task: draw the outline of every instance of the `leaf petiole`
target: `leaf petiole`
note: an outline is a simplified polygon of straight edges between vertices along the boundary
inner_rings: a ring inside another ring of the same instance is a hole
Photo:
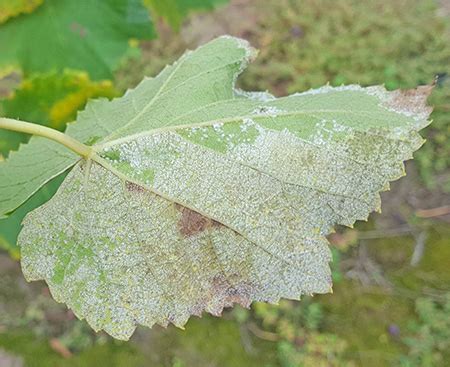
[[[6,118],[0,117],[0,129],[4,129],[44,137],[50,139],[63,145],[77,154],[86,159],[90,159],[94,153],[92,147],[86,145],[63,133],[54,129],[32,123]]]

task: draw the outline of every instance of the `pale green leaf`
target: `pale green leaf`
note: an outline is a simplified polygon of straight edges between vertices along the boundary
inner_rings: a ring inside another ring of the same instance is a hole
[[[276,302],[281,298],[299,299],[302,294],[329,292],[331,288],[330,254],[325,237],[337,223],[351,226],[357,219],[366,219],[369,213],[380,208],[379,192],[388,188],[388,182],[404,175],[403,164],[423,142],[417,132],[426,125],[430,109],[424,105],[429,86],[406,92],[387,92],[381,87],[327,87],[277,99],[267,93],[249,93],[233,89],[236,78],[256,54],[245,41],[229,37],[222,37],[184,56],[153,79],[147,79],[119,100],[90,102],[68,133],[84,142],[95,140],[96,153],[90,161],[78,161],[52,200],[27,216],[19,240],[22,250],[22,268],[28,280],[45,279],[56,300],[64,302],[96,330],[103,329],[117,338],[127,339],[138,324],[148,325],[173,323],[181,328],[192,314],[198,315],[205,311],[218,315],[224,307],[237,303],[247,306],[254,300]]]

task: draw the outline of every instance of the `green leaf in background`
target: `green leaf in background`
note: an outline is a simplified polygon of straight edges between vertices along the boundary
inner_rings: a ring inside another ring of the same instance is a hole
[[[212,10],[217,6],[228,2],[228,0],[167,0],[163,1],[157,0],[143,0],[145,5],[147,5],[153,13],[162,17],[177,31],[181,28],[182,22],[191,11],[200,10]]]
[[[0,0],[0,24],[5,22],[9,19],[23,13],[31,13],[32,11],[43,3],[43,0]]]
[[[154,37],[155,33],[147,10],[139,0],[107,0],[101,1],[75,0],[46,0],[44,4],[28,15],[23,15],[12,19],[0,26],[0,69],[9,67],[13,65],[22,67],[26,75],[34,72],[59,71],[68,68],[87,71],[92,79],[112,78],[112,73],[127,53],[132,49],[130,39],[150,39]]]
[[[88,99],[100,97],[114,98],[118,95],[111,82],[106,80],[96,82],[90,80],[88,74],[83,72],[65,70],[62,74],[56,72],[36,75],[29,79],[24,80],[18,88],[7,98],[0,101],[0,110],[2,116],[33,122],[64,131],[67,122],[75,120],[77,111],[83,109]],[[5,130],[0,130],[0,154],[6,157],[10,150],[17,150],[19,144],[29,141],[29,136],[23,134]]]
[[[48,73],[35,76],[22,82],[18,89],[8,98],[0,101],[1,114],[8,117],[31,121],[63,131],[66,127],[66,123],[75,119],[77,111],[83,108],[89,98],[105,97],[110,98],[117,96],[117,92],[108,80],[96,82],[91,81],[85,72],[67,71],[63,73]],[[43,187],[26,202],[6,218],[0,219],[0,246],[10,252],[16,259],[20,253],[16,243],[17,236],[21,229],[20,223],[27,212],[32,210],[47,201],[54,193],[63,179],[59,177],[54,179]],[[28,141],[30,137],[28,135],[0,129],[0,155],[7,157],[10,151],[18,149],[20,144]]]
[[[27,280],[46,280],[55,299],[66,304],[96,330],[104,330],[116,338],[128,339],[137,325],[172,324],[182,327],[192,314],[199,315],[204,311],[220,316],[223,308],[238,302],[246,307],[253,301],[277,302],[280,298],[297,299],[303,294],[324,293],[331,290],[330,252],[326,238],[336,224],[352,226],[355,221],[365,219],[372,210],[380,210],[380,191],[387,190],[390,182],[404,175],[403,164],[423,142],[417,131],[427,125],[430,109],[424,103],[432,88],[423,86],[415,90],[387,92],[383,87],[363,88],[355,85],[333,88],[329,86],[281,98],[266,93],[235,90],[235,80],[256,54],[246,41],[230,37],[221,37],[183,56],[174,64],[165,68],[156,78],[147,78],[133,90],[113,101],[99,100],[89,104],[67,133],[82,142],[95,141],[94,153],[87,162],[52,141],[37,137],[0,165],[0,213],[13,207],[57,173],[74,166],[56,194],[49,202],[27,215],[19,240],[22,251],[22,268]]]

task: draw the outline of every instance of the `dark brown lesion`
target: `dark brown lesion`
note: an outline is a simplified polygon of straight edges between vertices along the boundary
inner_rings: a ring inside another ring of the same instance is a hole
[[[252,300],[252,295],[255,291],[255,285],[247,281],[237,279],[242,278],[237,274],[232,274],[226,278],[223,274],[218,274],[211,279],[210,287],[199,301],[189,309],[190,313],[200,317],[207,307],[209,312],[215,316],[220,316],[222,313],[224,308],[233,307],[234,304],[238,304],[246,308],[250,307]],[[231,285],[230,279],[236,280]]]
[[[140,193],[145,192],[145,189],[141,186],[129,181],[126,181],[125,183],[125,187],[127,191],[136,193]]]
[[[221,226],[221,224],[216,221],[206,217],[203,215],[195,211],[185,207],[179,204],[175,204],[176,209],[181,212],[181,216],[178,222],[178,227],[181,234],[185,237],[189,237],[195,235],[204,231],[210,228],[215,227]]]
[[[241,280],[230,285],[230,279],[236,278],[240,278],[237,274],[233,274],[228,278],[226,278],[222,275],[217,275],[213,278],[212,285],[212,291],[215,296],[223,300],[223,307],[231,307],[235,304],[239,304],[244,307],[248,308],[250,306],[251,302],[252,285],[249,283]]]

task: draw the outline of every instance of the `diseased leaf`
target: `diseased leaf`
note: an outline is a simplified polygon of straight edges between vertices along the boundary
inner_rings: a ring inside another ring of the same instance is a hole
[[[234,90],[235,79],[256,53],[245,41],[229,37],[221,37],[185,55],[173,65],[166,67],[155,79],[145,79],[137,88],[110,102],[103,100],[89,103],[68,133],[82,142],[94,141],[95,154],[87,161],[56,155],[61,166],[76,165],[51,201],[27,216],[19,240],[22,250],[22,267],[27,280],[45,279],[56,300],[64,302],[96,330],[102,329],[117,338],[128,339],[137,325],[172,324],[182,327],[192,314],[200,315],[204,310],[218,316],[224,307],[237,303],[247,306],[253,301],[277,302],[281,298],[299,299],[302,294],[329,292],[331,288],[330,255],[326,238],[336,224],[352,225],[357,219],[366,219],[369,213],[380,208],[379,192],[388,189],[388,182],[404,175],[403,164],[423,142],[417,131],[426,126],[430,108],[424,106],[430,87],[404,92],[388,92],[381,87],[326,87],[277,99],[267,93]],[[7,177],[14,176],[15,165],[12,160],[0,165],[0,174],[9,169]],[[52,145],[36,139],[34,147]],[[18,152],[16,158],[26,156],[28,152]],[[5,196],[0,186],[0,199]]]
[[[27,75],[34,72],[59,71],[68,68],[87,71],[92,78],[96,79],[111,78],[113,72],[124,56],[131,50],[129,39],[150,39],[154,37],[155,33],[147,11],[140,0],[107,0],[103,1],[71,0],[47,0],[31,14],[20,16],[10,20],[0,26],[0,69],[13,65],[21,67]]]
[[[32,11],[43,3],[43,0],[0,0],[0,24],[5,22],[9,19],[23,13],[31,13]]]

